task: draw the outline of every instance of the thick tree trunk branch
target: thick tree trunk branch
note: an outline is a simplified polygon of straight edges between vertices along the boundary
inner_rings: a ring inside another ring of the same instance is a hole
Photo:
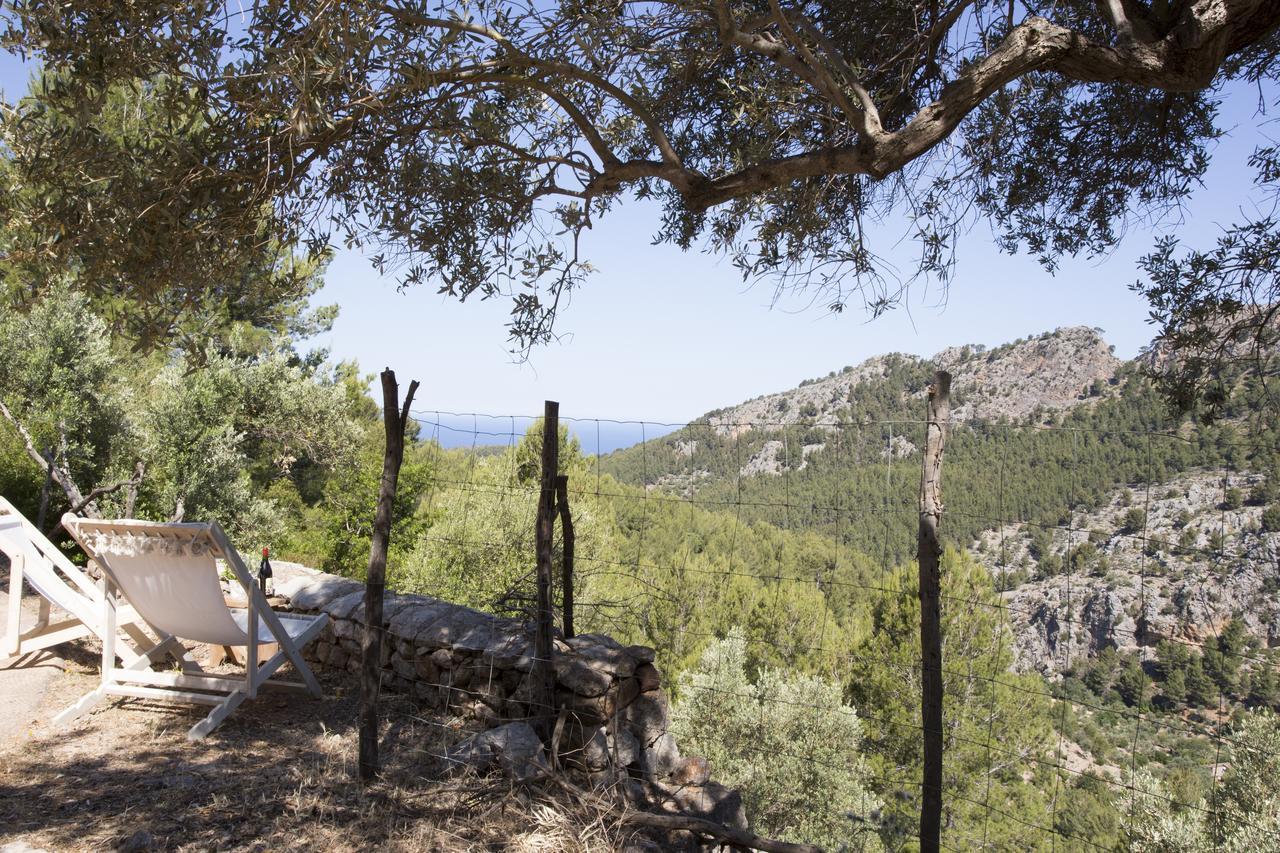
[[[800,180],[835,174],[865,174],[877,179],[895,173],[944,142],[974,109],[1009,83],[1034,72],[1055,73],[1081,83],[1120,83],[1172,92],[1198,91],[1212,84],[1227,57],[1269,34],[1280,21],[1280,0],[1195,0],[1179,8],[1177,21],[1157,22],[1133,0],[1098,0],[1099,10],[1117,32],[1116,44],[1101,43],[1043,17],[1031,15],[1017,25],[985,56],[976,57],[900,129],[886,133],[871,94],[861,85],[848,61],[807,17],[770,0],[770,12],[740,24],[727,0],[714,0],[708,10],[725,48],[744,51],[788,70],[844,115],[857,140],[751,164],[714,177],[687,166],[663,125],[645,102],[606,76],[557,57],[537,57],[499,31],[479,22],[441,18],[387,5],[382,11],[406,27],[463,33],[493,42],[496,55],[461,67],[425,69],[413,80],[431,90],[452,85],[515,85],[540,91],[565,113],[600,164],[560,162],[584,179],[580,192],[549,181],[537,194],[589,199],[617,192],[636,181],[655,179],[672,185],[696,211]],[[593,87],[633,116],[644,127],[659,158],[621,159],[605,139],[599,117],[588,113],[556,81]],[[332,145],[341,143],[353,124],[397,101],[397,85],[371,95],[333,129],[308,140],[294,140],[298,150],[312,149],[305,163],[321,159]],[[897,62],[914,51],[932,54],[971,3],[951,4],[917,39],[889,62]]]
[[[92,498],[86,499],[82,491],[74,481],[69,472],[38,451],[34,441],[28,430],[4,403],[0,400],[0,412],[14,427],[22,439],[26,454],[61,487],[72,505],[80,508],[90,518],[99,518],[100,515],[92,502]]]
[[[938,99],[922,108],[900,131],[876,134],[863,128],[861,144],[828,147],[752,165],[714,179],[664,163],[635,160],[605,168],[587,190],[588,194],[613,191],[627,182],[654,177],[690,189],[682,190],[691,207],[703,210],[797,180],[836,173],[869,175],[878,179],[898,171],[945,140],[968,114],[1006,84],[1035,71],[1054,72],[1083,83],[1124,83],[1167,91],[1198,91],[1210,85],[1227,57],[1273,30],[1280,21],[1280,0],[1201,0],[1189,6],[1181,21],[1156,43],[1133,41],[1117,46],[1099,44],[1074,31],[1034,15],[1015,27],[989,55],[967,66],[966,70],[945,86]],[[738,29],[726,3],[716,3],[716,14],[722,40],[783,65],[820,91],[824,88],[816,73],[778,40]]]
[[[1055,72],[1082,83],[1124,83],[1168,91],[1197,91],[1211,84],[1228,55],[1273,30],[1280,21],[1280,1],[1228,2],[1224,0],[1202,0],[1189,8],[1182,21],[1156,44],[1133,43],[1117,47],[1098,44],[1065,27],[1033,15],[1014,28],[989,55],[971,64],[944,88],[938,99],[921,109],[901,130],[862,141],[860,145],[835,146],[749,166],[734,173],[697,183],[687,197],[692,207],[705,209],[793,181],[832,173],[865,174],[879,178],[896,172],[945,140],[969,113],[1006,84],[1034,71]],[[792,69],[800,63],[779,43],[753,35],[752,50]],[[721,13],[720,25],[727,38],[736,39],[731,20]],[[609,184],[607,168],[600,184]],[[645,177],[664,178],[655,170]]]

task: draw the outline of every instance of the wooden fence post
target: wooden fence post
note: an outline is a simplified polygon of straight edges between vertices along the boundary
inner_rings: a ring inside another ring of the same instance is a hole
[[[363,605],[365,624],[362,642],[362,657],[360,689],[358,773],[362,781],[372,780],[379,773],[377,704],[380,686],[382,622],[386,564],[392,523],[392,513],[404,448],[404,434],[412,401],[419,384],[416,380],[411,382],[402,408],[398,403],[399,392],[394,372],[388,368],[381,375],[384,403],[385,452],[384,461],[372,538]]]
[[[941,471],[944,447],[948,431],[951,375],[944,371],[937,371],[929,389],[923,464],[919,501],[918,561],[921,616],[923,770],[920,824],[920,848],[923,853],[934,853],[940,849],[943,766],[943,687],[939,560],[942,552],[938,536],[938,526],[943,510],[941,495]]]
[[[560,475],[556,477],[557,508],[561,524],[563,548],[562,553],[562,591],[563,603],[562,610],[563,632],[566,639],[574,637],[574,557],[575,537],[568,497],[568,475]]]
[[[552,553],[553,526],[556,513],[556,478],[558,474],[558,402],[546,400],[544,411],[541,482],[536,525],[536,571],[537,581],[535,659],[531,677],[533,681],[530,714],[532,725],[544,742],[549,740],[554,716],[554,691],[555,677],[553,664]]]

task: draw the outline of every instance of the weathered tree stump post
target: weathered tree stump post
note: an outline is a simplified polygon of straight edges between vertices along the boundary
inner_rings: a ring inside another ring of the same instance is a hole
[[[575,636],[573,623],[574,611],[574,554],[575,540],[573,524],[568,497],[568,475],[558,475],[556,479],[557,509],[560,518],[563,544],[562,555],[562,610],[563,632],[566,639]]]
[[[923,853],[933,853],[940,849],[943,767],[943,684],[939,562],[942,551],[938,536],[938,528],[943,509],[941,494],[941,468],[949,421],[950,373],[938,371],[929,390],[919,509],[918,556],[921,615],[923,771],[920,825],[920,846]]]
[[[556,480],[558,473],[558,402],[546,400],[544,411],[541,480],[536,526],[536,596],[535,661],[531,674],[532,682],[530,717],[532,725],[544,742],[550,740],[554,708],[554,691],[555,677],[553,664],[552,549],[553,530],[556,513]]]
[[[362,643],[358,773],[362,781],[372,780],[379,772],[377,707],[380,682],[383,605],[386,566],[392,521],[392,513],[404,448],[404,435],[413,398],[418,386],[417,380],[412,381],[402,407],[398,403],[399,392],[394,372],[388,368],[381,375],[384,403],[385,448],[384,461],[372,538],[363,604],[365,626]]]

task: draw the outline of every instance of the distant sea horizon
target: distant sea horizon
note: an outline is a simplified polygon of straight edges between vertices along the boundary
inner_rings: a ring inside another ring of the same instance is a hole
[[[520,441],[539,416],[503,415],[425,411],[415,411],[412,415],[420,425],[419,440],[437,440],[445,449],[513,446]],[[682,427],[684,423],[672,423],[574,418],[562,415],[561,422],[579,442],[585,455],[605,454],[669,434]]]

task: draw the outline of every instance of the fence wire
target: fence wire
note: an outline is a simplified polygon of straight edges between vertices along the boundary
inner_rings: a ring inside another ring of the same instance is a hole
[[[944,590],[945,770],[943,845],[949,849],[1112,849],[1137,845],[1151,820],[1199,822],[1218,834],[1265,832],[1268,818],[1226,804],[1223,785],[1244,759],[1280,760],[1239,737],[1242,723],[1280,700],[1269,643],[1267,613],[1248,609],[1280,587],[1280,536],[1240,492],[1257,487],[1266,444],[1236,441],[1209,449],[1179,433],[1022,424],[953,423],[943,469]],[[685,755],[709,755],[713,777],[744,790],[754,823],[796,840],[826,840],[865,840],[868,827],[892,849],[912,843],[921,792],[919,607],[913,567],[923,421],[632,422],[560,417],[570,438],[560,451],[575,528],[574,621],[581,632],[652,647],[674,709],[669,730]],[[539,494],[535,418],[416,410],[426,485],[413,545],[389,566],[389,587],[477,607],[517,621],[533,619],[534,522]],[[384,656],[386,683],[466,704],[493,698],[495,672],[466,683],[425,677],[411,645]],[[638,443],[615,453],[581,453],[574,443],[584,437],[598,449],[605,426],[632,431]],[[784,814],[768,811],[771,777],[808,779],[810,787],[786,791]],[[502,703],[503,719],[536,719],[559,710],[530,704]],[[844,779],[855,800],[833,797],[832,779]],[[816,742],[829,732],[854,733],[849,743]],[[1184,682],[1198,670],[1194,697]]]

